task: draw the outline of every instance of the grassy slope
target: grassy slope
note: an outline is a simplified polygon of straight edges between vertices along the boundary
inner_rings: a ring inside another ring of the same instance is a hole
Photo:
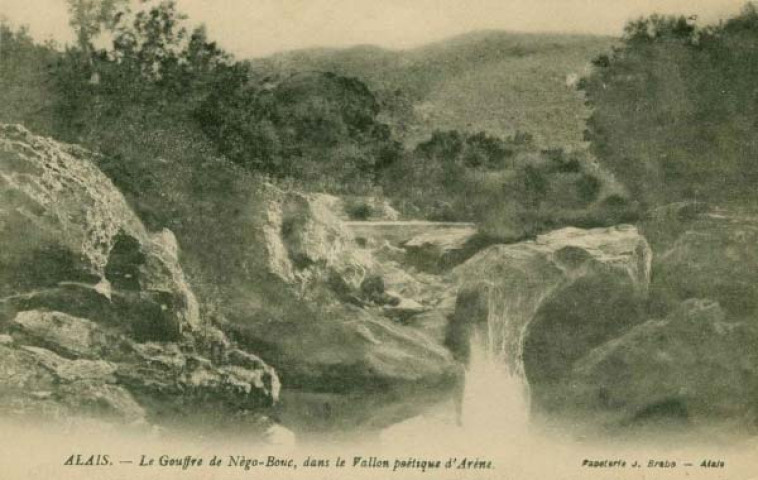
[[[584,119],[588,113],[581,95],[565,83],[569,74],[583,74],[591,59],[610,48],[614,41],[611,37],[549,34],[516,34],[499,31],[481,31],[457,37],[411,50],[394,51],[368,46],[360,46],[347,49],[310,49],[279,54],[254,61],[262,69],[289,72],[301,70],[330,71],[363,79],[373,88],[388,91],[400,89],[413,100],[416,124],[408,141],[417,141],[427,135],[432,128],[454,128],[464,130],[485,130],[503,136],[512,135],[517,129],[532,133],[542,146],[576,146],[581,145]]]

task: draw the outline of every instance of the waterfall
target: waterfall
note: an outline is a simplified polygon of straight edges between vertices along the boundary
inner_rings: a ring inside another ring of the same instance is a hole
[[[527,432],[529,417],[529,409],[527,387],[522,377],[508,368],[501,352],[491,348],[489,338],[479,329],[475,329],[471,337],[470,356],[462,396],[460,411],[462,428],[468,431],[493,435],[498,438],[505,436],[519,436]]]
[[[425,445],[438,447],[444,443],[445,447],[456,448],[472,445],[483,451],[492,446],[502,446],[504,441],[523,442],[527,436],[529,427],[529,413],[528,390],[523,377],[509,367],[500,348],[492,348],[486,325],[481,323],[480,328],[474,328],[469,338],[470,346],[465,378],[455,401],[441,404],[416,417],[404,421],[383,430],[380,436],[382,443],[391,446],[411,446],[415,449],[423,449]]]
[[[389,445],[423,445],[433,438],[437,443],[442,438],[450,438],[452,442],[501,445],[504,439],[519,441],[527,436],[529,428],[529,390],[520,361],[521,354],[518,333],[506,328],[514,322],[507,322],[507,318],[519,317],[523,310],[531,306],[529,296],[517,296],[515,304],[506,308],[497,293],[488,287],[471,289],[472,295],[460,294],[455,316],[451,322],[455,340],[452,350],[457,359],[465,364],[465,377],[454,397],[431,408],[420,415],[384,429],[380,436],[383,442]]]

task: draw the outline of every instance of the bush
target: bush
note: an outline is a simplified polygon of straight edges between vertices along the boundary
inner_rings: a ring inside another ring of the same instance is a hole
[[[361,201],[356,202],[348,202],[345,208],[346,212],[351,220],[363,221],[367,220],[372,216],[373,212],[372,207],[365,202]]]
[[[738,16],[715,26],[698,28],[686,17],[653,16],[628,23],[622,46],[595,60],[593,71],[581,84],[594,111],[588,123],[587,136],[594,154],[630,191],[633,196],[649,206],[684,200],[697,200],[721,203],[754,203],[758,200],[755,185],[758,180],[758,93],[754,86],[758,68],[758,9],[749,3]]]
[[[596,177],[585,173],[576,183],[577,194],[581,200],[587,203],[593,202],[597,199],[602,187],[601,181]]]

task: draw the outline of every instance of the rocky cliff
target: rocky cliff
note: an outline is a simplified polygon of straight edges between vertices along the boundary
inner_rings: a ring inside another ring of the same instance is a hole
[[[0,406],[8,415],[28,415],[61,420],[76,417],[96,417],[111,421],[162,423],[209,420],[223,422],[225,418],[263,409],[278,401],[279,381],[275,371],[257,357],[234,347],[225,335],[201,317],[197,301],[180,265],[178,244],[171,231],[149,233],[111,182],[93,164],[94,155],[80,148],[37,136],[18,126],[0,125],[0,340]],[[259,416],[255,419],[259,426],[265,423]]]
[[[758,386],[756,371],[758,359],[756,327],[753,323],[730,321],[719,304],[710,300],[688,299],[664,318],[651,320],[635,327],[623,335],[598,347],[574,365],[571,377],[572,388],[566,402],[574,411],[580,405],[603,423],[627,426],[658,425],[667,428],[673,424],[697,426],[728,422],[743,428],[750,426],[743,421],[756,415],[754,395]]]
[[[495,245],[484,250],[454,270],[459,292],[450,330],[451,347],[466,358],[466,339],[475,328],[481,332],[490,350],[499,353],[515,375],[525,379],[531,391],[531,400],[534,408],[555,409],[561,401],[560,395],[556,395],[575,361],[603,342],[622,334],[643,320],[643,310],[650,280],[651,250],[645,240],[632,225],[609,228],[587,230],[567,228],[539,236],[536,240],[508,245]]]
[[[528,388],[533,412],[579,416],[607,426],[625,427],[668,419],[690,423],[755,418],[755,352],[758,345],[755,235],[758,231],[754,217],[682,203],[653,211],[639,229],[631,226],[592,229],[564,228],[518,244],[478,244],[470,227],[457,236],[423,233],[403,248],[386,237],[355,238],[340,201],[327,195],[286,191],[251,177],[235,178],[231,171],[202,179],[189,213],[178,219],[179,239],[168,229],[150,233],[107,177],[96,168],[97,155],[32,134],[21,127],[0,125],[0,413],[4,416],[30,416],[59,421],[94,417],[108,422],[181,426],[194,422],[219,428],[232,425],[252,433],[271,426],[268,413],[299,430],[379,429],[422,412],[430,404],[449,398],[460,382],[472,338],[480,339]]]
[[[284,191],[265,183],[256,183],[249,191],[235,228],[240,233],[237,241],[226,244],[224,254],[201,260],[206,268],[224,274],[227,282],[216,280],[219,315],[229,333],[242,344],[262,355],[275,366],[284,383],[281,417],[309,429],[362,424],[379,427],[417,413],[423,406],[419,399],[437,400],[458,381],[460,368],[441,344],[423,331],[398,321],[401,317],[431,308],[436,299],[423,279],[410,275],[396,262],[381,257],[372,245],[360,245],[340,219],[333,197]]]
[[[567,404],[573,411],[577,405],[590,411],[594,418],[607,425],[669,425],[671,421],[688,427],[730,423],[731,427],[754,432],[756,414],[755,393],[758,388],[757,362],[758,336],[756,317],[758,310],[758,257],[756,251],[758,220],[749,213],[711,208],[701,203],[683,202],[658,208],[650,212],[640,226],[655,250],[646,322],[598,347],[573,366]]]
[[[498,353],[514,374],[528,385],[533,413],[572,423],[626,429],[645,426],[664,430],[670,426],[709,427],[726,424],[748,431],[755,431],[758,333],[755,321],[758,303],[755,217],[745,213],[714,209],[698,203],[679,203],[652,210],[639,227],[624,226],[593,230],[562,229],[523,243],[491,246],[454,270],[459,290],[446,341],[458,358],[465,362],[473,333],[478,332],[490,351]]]

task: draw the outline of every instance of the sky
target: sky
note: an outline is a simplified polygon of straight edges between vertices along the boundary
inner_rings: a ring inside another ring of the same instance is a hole
[[[240,58],[265,56],[278,51],[314,47],[344,47],[361,44],[370,44],[390,48],[410,48],[471,31],[486,29],[499,29],[522,32],[562,32],[620,35],[626,20],[653,13],[679,13],[698,16],[701,22],[710,23],[737,13],[746,0],[177,0],[178,8],[188,15],[192,23],[206,23],[211,37]],[[62,43],[70,42],[73,38],[67,23],[66,0],[0,0],[0,14],[15,25],[28,24],[34,37],[40,40],[52,38]]]

